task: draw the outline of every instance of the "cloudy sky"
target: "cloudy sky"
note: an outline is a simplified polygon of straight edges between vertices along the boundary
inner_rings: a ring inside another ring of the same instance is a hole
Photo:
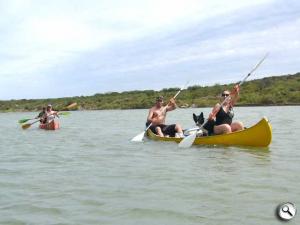
[[[300,1],[296,0],[149,0],[54,0],[50,1],[28,0],[0,0],[0,99],[44,98],[89,95],[112,91],[122,91],[142,89],[159,89],[169,87],[179,87],[189,79],[191,84],[205,85],[240,81],[267,52],[271,53],[262,66],[254,73],[252,79],[261,77],[285,74],[292,74],[300,71]]]

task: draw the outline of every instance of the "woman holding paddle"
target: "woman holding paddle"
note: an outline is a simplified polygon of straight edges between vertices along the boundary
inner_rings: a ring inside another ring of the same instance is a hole
[[[221,95],[221,102],[223,102],[222,106],[221,103],[217,103],[210,114],[209,119],[210,120],[215,120],[215,124],[213,130],[215,135],[220,134],[225,134],[245,129],[242,123],[238,121],[232,122],[232,120],[234,116],[233,107],[239,97],[239,93],[240,87],[239,85],[235,85],[233,89],[233,91],[229,92],[228,90],[224,90]]]
[[[268,55],[268,52],[255,66],[245,77],[245,78],[236,85],[231,93],[227,92],[227,94],[232,95],[226,97],[226,92],[223,92],[225,98],[224,100],[221,104],[217,104],[214,108],[212,112],[209,117],[209,119],[200,126],[199,129],[203,128],[207,123],[210,120],[214,119],[221,108],[223,109],[223,105],[227,103],[227,107],[224,108],[228,110],[229,111],[224,111],[227,115],[229,112],[230,104],[232,109],[234,104],[237,99],[239,93],[239,89],[240,87],[247,79],[262,63],[267,57]],[[194,142],[196,138],[197,132],[195,132],[192,134],[187,136],[179,143],[179,147],[182,148],[187,148],[191,146]],[[230,122],[230,125],[228,124],[219,129],[217,127],[220,125],[215,125],[214,130],[218,133],[219,131],[219,134],[227,132],[229,133],[233,131],[233,128]],[[234,129],[241,130],[243,129],[243,125],[241,123],[236,127],[234,127]],[[230,98],[233,97],[233,99]],[[225,129],[223,128],[226,127]],[[215,129],[216,126],[216,130]]]

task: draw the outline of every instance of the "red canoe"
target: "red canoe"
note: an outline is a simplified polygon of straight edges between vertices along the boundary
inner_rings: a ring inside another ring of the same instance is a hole
[[[54,130],[59,129],[59,125],[58,121],[52,120],[54,121],[49,122],[51,123],[45,124],[40,124],[39,127],[41,129],[50,130]]]

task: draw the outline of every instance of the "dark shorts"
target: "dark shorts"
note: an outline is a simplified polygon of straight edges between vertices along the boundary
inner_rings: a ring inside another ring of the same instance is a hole
[[[214,131],[214,126],[216,125],[214,120],[208,120],[206,124],[205,124],[203,128],[207,130],[208,131],[208,135],[212,135]]]
[[[160,127],[164,135],[169,135],[170,137],[174,137],[176,133],[176,129],[175,131],[176,124],[167,125],[163,124],[159,124],[161,125],[152,125],[150,128],[153,133],[157,134],[156,129],[158,127]],[[149,123],[148,124],[149,126]]]

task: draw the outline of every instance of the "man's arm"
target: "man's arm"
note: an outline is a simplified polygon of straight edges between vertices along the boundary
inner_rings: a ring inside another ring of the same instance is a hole
[[[149,111],[147,118],[147,122],[152,122],[153,116],[153,112],[152,107]]]
[[[60,118],[59,117],[58,111],[55,111],[55,112],[56,117]]]
[[[177,108],[177,106],[174,98],[171,98],[167,106],[166,112],[167,111],[171,111]]]

